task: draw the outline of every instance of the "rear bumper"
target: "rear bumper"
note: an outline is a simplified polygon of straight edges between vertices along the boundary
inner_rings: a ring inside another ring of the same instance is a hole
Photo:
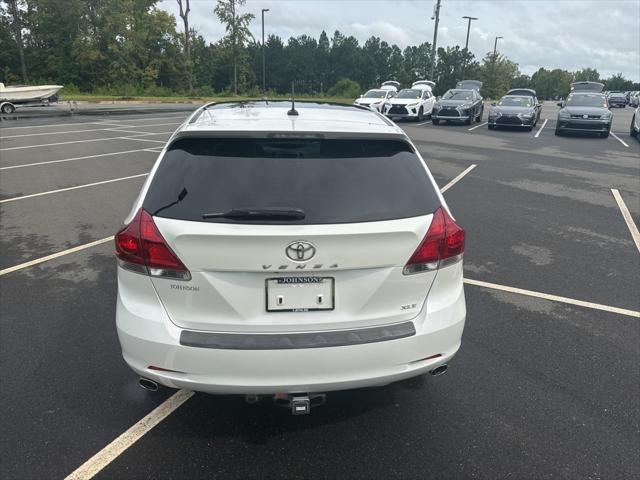
[[[416,333],[405,338],[371,343],[320,348],[300,348],[253,350],[205,348],[180,345],[180,336],[184,330],[170,322],[160,302],[142,307],[138,302],[132,302],[119,292],[116,313],[117,330],[125,361],[137,374],[173,388],[182,388],[216,394],[259,394],[313,392],[321,392],[383,385],[421,374],[448,362],[459,349],[466,316],[465,298],[462,283],[462,265],[460,263],[441,270],[431,289],[428,300],[419,315],[412,320]],[[139,298],[154,298],[155,292],[149,280],[148,285],[140,284]],[[175,371],[173,372],[151,370],[149,365]],[[119,275],[137,275],[120,271]]]

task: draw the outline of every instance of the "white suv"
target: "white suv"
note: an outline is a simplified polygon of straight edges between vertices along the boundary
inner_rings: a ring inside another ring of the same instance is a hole
[[[208,105],[196,111],[172,136],[154,166],[123,227],[115,236],[118,264],[117,329],[125,361],[141,376],[141,385],[155,390],[157,384],[219,394],[278,395],[303,394],[386,384],[431,371],[442,372],[459,347],[466,315],[462,263],[465,234],[452,217],[423,159],[403,131],[380,114],[362,107],[309,103],[297,104],[297,112],[286,102],[251,102]]]
[[[392,119],[398,118],[403,119],[410,119],[420,121],[431,116],[434,104],[436,100],[431,90],[435,86],[434,82],[426,80],[421,80],[413,83],[411,89],[403,89],[392,99],[387,102],[382,112],[388,117]]]

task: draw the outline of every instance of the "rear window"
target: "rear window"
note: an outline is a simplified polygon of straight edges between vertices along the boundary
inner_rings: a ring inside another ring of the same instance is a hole
[[[400,141],[376,140],[300,139],[184,139],[176,142],[164,156],[152,181],[143,204],[144,209],[156,216],[183,220],[225,223],[278,224],[323,224],[380,221],[426,215],[436,210],[441,203],[420,160],[409,145]],[[202,214],[226,212],[238,208],[287,208],[304,210],[304,220],[225,219],[221,218],[203,220]]]

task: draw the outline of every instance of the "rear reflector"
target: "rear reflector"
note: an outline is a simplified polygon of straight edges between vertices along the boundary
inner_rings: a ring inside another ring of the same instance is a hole
[[[434,212],[431,224],[423,240],[405,266],[403,272],[406,275],[435,270],[460,260],[464,251],[465,237],[465,233],[463,229],[456,224],[447,211],[441,206]]]
[[[115,236],[116,255],[122,267],[136,272],[158,277],[172,278],[178,280],[190,280],[192,275],[171,249],[162,236],[149,213],[141,208],[130,223],[121,229]]]

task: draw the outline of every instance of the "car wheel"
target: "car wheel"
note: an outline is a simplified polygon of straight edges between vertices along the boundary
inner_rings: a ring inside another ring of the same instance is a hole
[[[484,108],[483,106],[480,110],[479,115],[477,119],[478,122],[482,122],[482,118],[484,113]]]
[[[601,137],[606,138],[608,138],[610,134],[610,132],[608,131],[601,133]]]
[[[417,118],[418,122],[422,121],[424,118],[424,116],[423,107],[420,107]]]
[[[555,135],[557,136],[561,136],[561,131],[557,126],[555,130]]]
[[[638,136],[638,132],[635,129],[635,114],[634,117],[632,119],[630,130],[630,136],[632,137],[636,137]]]
[[[10,114],[14,112],[15,111],[15,107],[10,103],[6,103],[2,105],[1,112],[5,114]]]
[[[433,118],[432,119],[432,123],[435,125],[439,125],[440,121],[439,119]]]
[[[474,118],[473,114],[471,114],[468,119],[464,122],[466,125],[470,125],[474,122]]]
[[[495,125],[493,125],[489,124],[488,127],[489,130],[494,130],[496,128]]]

